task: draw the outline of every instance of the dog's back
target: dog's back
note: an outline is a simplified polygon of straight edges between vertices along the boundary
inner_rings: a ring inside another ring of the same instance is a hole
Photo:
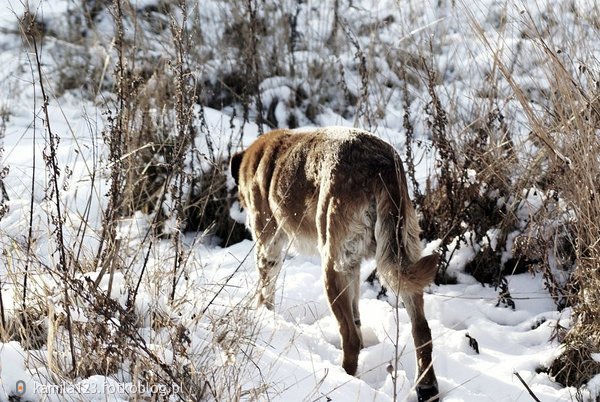
[[[351,232],[364,232],[364,250],[355,250],[365,257],[372,257],[375,251],[376,194],[389,195],[397,206],[395,214],[404,222],[400,235],[407,239],[400,239],[403,246],[407,246],[406,263],[414,263],[420,256],[419,230],[415,214],[407,192],[402,165],[394,149],[388,144],[372,134],[361,130],[335,127],[310,131],[279,130],[268,133],[258,138],[239,158],[239,164],[232,163],[232,171],[239,185],[242,201],[250,211],[260,212],[253,219],[262,221],[259,226],[265,228],[270,227],[266,221],[272,217],[290,239],[310,249],[326,243],[323,232],[319,237],[317,217],[333,213],[340,215],[337,224],[350,226]],[[336,200],[335,211],[318,211],[319,201],[330,197]],[[397,217],[389,216],[392,221]]]

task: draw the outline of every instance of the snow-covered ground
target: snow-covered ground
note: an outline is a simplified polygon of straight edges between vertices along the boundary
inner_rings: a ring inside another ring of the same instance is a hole
[[[341,367],[341,351],[336,322],[327,306],[318,258],[288,253],[279,281],[274,312],[253,305],[257,279],[252,256],[254,243],[247,241],[221,249],[188,233],[184,241],[190,254],[176,292],[177,305],[169,304],[168,293],[173,254],[170,240],[158,240],[151,252],[134,311],[143,318],[139,332],[149,348],[169,365],[184,359],[196,368],[207,366],[235,374],[232,398],[284,401],[414,401],[415,360],[409,320],[401,305],[397,308],[392,296],[378,299],[378,286],[362,282],[360,309],[365,346],[360,355],[357,377],[348,376]],[[434,364],[443,401],[531,401],[527,386],[541,401],[594,400],[600,396],[600,380],[594,380],[583,390],[562,387],[538,369],[546,367],[560,351],[556,328],[570,326],[569,308],[558,313],[540,275],[523,274],[506,277],[515,308],[498,303],[499,290],[481,284],[461,271],[474,255],[473,247],[464,243],[453,254],[449,267],[460,283],[453,285],[430,285],[425,296],[426,312],[432,332]],[[46,146],[38,89],[34,84],[30,49],[23,48],[14,24],[22,4],[12,0],[0,0],[0,64],[0,112],[4,112],[1,165],[10,169],[3,181],[9,197],[7,214],[0,220],[0,241],[3,251],[0,268],[3,308],[9,317],[18,306],[23,267],[32,205],[33,233],[29,284],[31,294],[59,309],[60,286],[52,268],[56,265],[51,202],[43,156]],[[61,168],[61,197],[66,213],[65,240],[79,251],[81,262],[95,258],[107,192],[105,148],[100,132],[104,124],[102,110],[93,102],[69,93],[50,100],[51,125],[61,138],[57,155]],[[48,346],[30,350],[15,341],[0,343],[0,400],[5,401],[12,395],[22,395],[22,400],[66,400],[125,401],[137,383],[126,366],[114,373],[67,380],[49,374]],[[438,60],[453,91],[463,91],[452,99],[466,101],[480,88],[467,88],[458,76],[478,73],[490,56],[476,44],[467,17],[455,10],[412,1],[417,18],[397,33],[440,28],[440,17],[445,21],[444,57]],[[140,213],[123,223],[119,234],[125,241],[127,271],[115,275],[111,296],[125,307],[126,295],[141,273],[146,245],[141,243],[150,218]],[[206,124],[215,138],[231,138],[241,125],[240,120],[217,110],[205,108]],[[154,324],[156,310],[187,329],[188,347],[183,358],[169,346],[169,331]],[[401,110],[394,110],[391,103],[376,133],[401,148],[403,144]],[[501,11],[503,6],[491,1],[481,1],[472,11],[482,24],[496,21],[488,16]],[[417,176],[424,182],[435,167],[433,151],[423,148]],[[65,12],[70,1],[43,2],[40,8],[49,21]],[[328,109],[316,117],[319,125],[347,125],[353,123]],[[364,8],[372,7],[374,16],[396,3],[362,1]],[[258,134],[257,126],[247,123],[244,139],[245,146]],[[374,260],[363,263],[362,278],[366,279],[374,267]],[[425,124],[416,126],[417,135],[427,141]],[[526,1],[506,8],[531,7],[536,2]],[[390,374],[388,368],[398,354],[396,374]],[[73,315],[75,321],[86,322],[90,317]],[[505,30],[502,40],[508,42],[513,39]],[[522,72],[537,65],[523,63]],[[96,271],[80,274],[94,279]],[[581,8],[595,6],[582,0]],[[356,9],[351,9],[345,18],[351,18]],[[468,108],[454,104],[458,112]],[[100,287],[108,288],[106,277]],[[507,100],[507,111],[514,106]],[[319,21],[311,22],[317,30]]]
[[[408,317],[401,307],[396,311],[394,300],[377,298],[379,288],[363,281],[360,307],[365,347],[360,356],[357,377],[348,376],[341,367],[341,351],[336,322],[329,310],[323,289],[319,260],[289,253],[280,277],[274,313],[262,308],[255,310],[252,299],[258,279],[253,264],[251,240],[226,248],[221,248],[200,244],[194,244],[187,272],[189,277],[179,290],[188,306],[177,309],[181,323],[190,323],[193,348],[203,352],[203,344],[214,339],[212,320],[235,306],[247,306],[245,322],[251,329],[251,339],[244,340],[244,354],[223,349],[221,355],[215,355],[214,365],[236,365],[237,359],[250,358],[244,364],[241,388],[267,387],[260,399],[299,401],[303,400],[394,401],[392,379],[386,367],[394,360],[395,343],[398,347],[397,400],[417,400],[413,388],[415,372],[414,350]],[[517,377],[517,372],[541,401],[571,400],[577,391],[572,388],[563,388],[535,370],[548,364],[558,351],[558,343],[552,339],[558,325],[568,326],[569,312],[558,313],[540,275],[522,274],[508,277],[508,286],[517,306],[514,310],[503,305],[497,306],[498,290],[480,284],[468,275],[460,275],[460,285],[429,286],[425,299],[427,314],[434,338],[434,364],[444,401],[528,401],[532,398]],[[30,172],[27,165],[31,152],[31,135],[22,120],[15,117],[5,138],[5,164],[22,174],[11,174],[4,180],[10,197],[10,213],[0,222],[4,247],[8,250],[7,243],[23,241],[27,218],[28,198],[20,199],[18,194],[28,194]],[[16,341],[0,345],[2,399],[15,392],[17,381],[23,380],[28,388],[25,397],[34,400],[53,393],[50,379],[36,370],[35,351],[25,351]],[[72,400],[127,400],[125,392],[132,386],[107,377],[96,377],[76,380],[70,392],[81,391]],[[72,188],[63,194],[74,216],[84,216],[85,201],[77,202],[77,194],[89,194],[90,181],[85,169],[77,168],[71,180]],[[167,305],[166,291],[148,283],[137,306],[140,315],[150,306]],[[170,242],[165,240],[161,252],[151,257],[152,276],[168,272]],[[10,267],[3,267],[3,296],[7,312],[14,308],[11,304]],[[73,166],[76,162],[76,141],[61,142],[64,153],[63,163]],[[141,217],[122,229],[134,240],[143,235],[145,219]],[[71,124],[83,120],[78,104],[62,104]],[[466,246],[452,259],[453,266],[462,267],[473,253]],[[51,244],[40,241],[36,246],[40,261],[50,261]],[[219,294],[206,313],[210,320],[196,322],[193,316],[206,307],[214,294]],[[43,194],[39,194],[38,231],[45,227]],[[210,125],[220,126],[227,117],[212,111]],[[374,260],[363,264],[362,279],[366,278],[374,267]],[[89,224],[93,226],[99,212],[97,205],[92,208]],[[122,298],[126,290],[126,280],[121,277],[118,288]],[[91,240],[83,249],[92,254],[95,244]],[[478,354],[470,344],[468,335],[478,342]],[[78,228],[79,221],[74,221],[66,227]],[[43,189],[43,177],[38,186]]]
[[[365,348],[360,355],[357,378],[349,377],[340,366],[341,352],[336,323],[327,307],[318,260],[293,255],[286,261],[282,272],[275,311],[256,310],[259,321],[252,360],[257,367],[250,371],[249,381],[263,381],[274,387],[266,393],[275,400],[313,400],[330,398],[334,400],[381,401],[393,400],[392,380],[386,369],[393,360],[397,323],[400,327],[397,342],[399,346],[398,393],[399,400],[416,400],[412,388],[415,372],[414,352],[408,317],[401,307],[397,313],[389,300],[377,300],[377,290],[367,283],[362,283],[360,307]],[[570,400],[576,390],[561,388],[544,374],[536,374],[536,369],[546,364],[556,353],[558,344],[550,340],[558,322],[569,317],[557,313],[539,277],[524,274],[509,278],[509,287],[516,302],[516,310],[497,305],[497,292],[474,281],[458,285],[430,286],[425,299],[426,311],[434,338],[434,363],[444,401],[527,401],[531,398],[514,373],[519,373],[540,399],[546,401]],[[245,263],[240,270],[238,259],[251,251],[252,244],[248,241],[228,249],[212,250],[208,257],[206,274],[224,278],[237,269],[229,288],[245,290],[231,293],[232,303],[252,289],[257,279],[251,263]],[[363,280],[370,272],[375,263],[369,262],[363,266]],[[479,353],[470,346],[467,334],[477,340]]]

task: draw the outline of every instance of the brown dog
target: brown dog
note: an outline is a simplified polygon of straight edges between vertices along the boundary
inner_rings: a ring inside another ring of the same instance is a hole
[[[420,230],[415,212],[408,195],[405,176],[399,156],[390,145],[368,132],[349,128],[331,127],[307,131],[276,130],[260,136],[246,151],[234,155],[231,161],[231,174],[238,185],[240,202],[247,211],[248,222],[256,242],[255,257],[260,276],[259,303],[273,309],[276,280],[282,264],[282,249],[292,240],[302,249],[309,247],[320,252],[329,304],[339,324],[343,353],[343,367],[351,376],[356,373],[362,341],[358,303],[359,293],[359,272],[362,259],[375,256],[379,274],[391,289],[401,296],[411,320],[418,366],[417,391],[420,400],[437,400],[438,389],[431,358],[432,348],[431,333],[424,314],[423,288],[432,282],[437,270],[438,257],[434,255],[421,258]]]

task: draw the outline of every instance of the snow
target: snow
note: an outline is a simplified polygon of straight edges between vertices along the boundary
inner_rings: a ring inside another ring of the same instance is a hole
[[[497,293],[494,289],[477,284],[431,286],[425,296],[426,311],[433,334],[434,344],[434,363],[445,400],[478,400],[487,396],[500,401],[525,400],[530,398],[513,373],[520,372],[541,400],[562,400],[569,393],[555,384],[546,376],[535,371],[555,353],[557,343],[550,340],[561,318],[539,278],[524,274],[509,278],[509,287],[517,305],[516,310],[496,306]],[[263,379],[274,386],[268,395],[279,400],[305,400],[315,396],[356,400],[392,400],[390,378],[387,368],[394,355],[394,336],[396,329],[396,311],[388,301],[378,300],[371,284],[363,283],[360,307],[366,348],[361,352],[357,378],[349,377],[339,366],[341,355],[337,326],[326,305],[318,260],[292,255],[285,262],[276,297],[276,308],[273,313],[260,307],[256,312],[260,324],[254,344],[253,361]],[[401,307],[398,312],[400,328],[398,340],[400,347],[398,380],[401,384],[399,394],[402,399],[415,400],[412,388],[415,372],[414,353],[408,317]],[[211,277],[222,271],[231,249],[217,250],[206,263],[216,271],[205,270],[205,275]],[[249,267],[240,271],[235,283],[246,284],[256,283],[257,274]],[[245,242],[236,246],[234,251],[238,256],[251,252],[252,242]],[[479,355],[470,347],[466,333],[476,339],[479,345]],[[234,292],[229,297],[244,297]]]
[[[235,371],[242,390],[262,390],[256,399],[280,401],[326,400],[341,401],[415,401],[415,358],[408,316],[392,295],[378,300],[378,287],[362,281],[360,308],[364,342],[356,378],[346,374],[341,367],[341,352],[337,324],[327,306],[319,258],[288,253],[278,283],[274,312],[255,305],[254,298],[258,276],[253,263],[253,243],[249,240],[223,249],[189,236],[184,239],[190,255],[184,278],[177,285],[178,307],[170,306],[167,294],[174,255],[170,240],[159,240],[148,257],[147,268],[134,309],[140,319],[140,333],[149,350],[169,366],[182,359],[170,345],[169,331],[156,329],[159,314],[188,328],[191,341],[185,359],[199,365],[207,358],[218,369]],[[561,347],[555,337],[558,328],[569,326],[570,311],[557,312],[541,275],[521,274],[506,278],[516,309],[497,306],[499,290],[478,283],[463,271],[480,246],[455,239],[448,271],[459,283],[454,285],[431,285],[426,289],[425,304],[434,344],[434,364],[443,401],[528,401],[532,398],[514,373],[518,373],[541,401],[572,401],[578,390],[560,386],[538,369],[546,367]],[[2,140],[2,165],[11,169],[4,181],[9,197],[9,213],[0,220],[0,244],[13,265],[0,267],[0,280],[5,311],[16,311],[19,286],[15,269],[22,266],[30,221],[29,210],[33,197],[33,229],[31,291],[52,304],[61,291],[56,273],[43,267],[55,267],[52,213],[54,206],[48,198],[42,122],[33,115],[39,113],[39,93],[33,88],[26,55],[15,32],[15,15],[21,15],[22,2],[0,0],[0,61],[5,68],[0,74],[0,110],[6,106],[10,114]],[[51,124],[61,138],[57,156],[61,167],[61,200],[66,212],[65,243],[79,245],[81,262],[95,259],[107,191],[105,149],[100,133],[104,124],[102,110],[93,102],[68,93],[50,101]],[[389,42],[413,44],[433,36],[443,36],[438,67],[449,87],[438,87],[440,96],[460,114],[466,113],[481,82],[469,83],[490,69],[491,54],[475,37],[460,9],[432,6],[433,2],[362,1],[357,7],[346,10],[346,19],[361,18],[363,10],[370,10],[374,22],[393,14],[397,20],[382,32]],[[62,379],[49,373],[48,347],[28,349],[16,341],[0,343],[0,401],[7,401],[21,383],[26,386],[21,400],[126,401],[138,385],[123,367],[117,375],[92,375],[86,378]],[[118,238],[126,242],[123,257],[130,269],[112,277],[111,297],[125,309],[128,291],[138,280],[147,246],[143,240],[153,218],[139,212],[119,224]],[[219,152],[224,152],[228,138],[239,138],[243,149],[258,135],[258,127],[230,115],[231,110],[204,109],[207,127]],[[403,148],[402,109],[398,93],[392,92],[376,134]],[[497,3],[490,0],[470,9],[479,22],[493,26],[504,13],[517,13],[520,8],[535,9],[533,1]],[[299,22],[311,27],[314,36],[326,41],[333,14],[323,2],[310,2]],[[416,122],[415,129],[424,145],[418,149],[417,177],[423,184],[435,168],[435,150],[429,149],[425,122]],[[272,77],[262,83],[265,104],[276,98],[287,103],[294,96],[292,83],[285,77]],[[524,226],[543,205],[546,195],[534,187],[522,195],[518,216]],[[546,80],[537,69],[540,55],[522,49],[532,60],[515,67],[517,80],[523,87]],[[492,30],[488,39],[504,50],[500,57],[510,57],[521,33],[516,26],[507,26],[502,34]],[[30,4],[56,25],[71,6],[69,0]],[[353,126],[353,118],[327,107],[315,118],[318,125]],[[301,66],[323,61],[318,49],[306,48],[295,53]],[[595,376],[582,392],[584,400],[593,400],[600,395],[600,376]],[[505,107],[519,128],[525,120],[512,99],[507,99]],[[349,90],[360,93],[360,76],[348,70]],[[274,113],[278,121],[287,121],[290,111],[280,102]],[[214,0],[207,5],[207,13],[228,13]],[[73,307],[72,318],[79,323],[87,323],[90,318]],[[362,280],[376,267],[374,261],[363,262]],[[244,213],[236,206],[229,212],[237,222],[245,221]],[[552,39],[555,43],[572,40],[566,31]],[[469,184],[477,184],[478,171],[468,170]],[[156,4],[155,0],[137,0],[138,9]],[[108,18],[103,19],[101,33],[113,30]],[[488,233],[493,248],[499,245],[496,232]],[[228,66],[219,63],[205,66],[208,72]],[[427,254],[435,249],[440,240],[424,245]],[[98,284],[106,292],[110,286],[107,275]],[[477,341],[479,352],[469,345],[468,335]],[[568,26],[571,13],[565,12],[562,23]],[[98,271],[80,274],[94,280]],[[208,152],[207,144],[199,144],[199,152]],[[207,18],[205,23],[212,27],[217,19]],[[422,113],[413,103],[413,116]],[[250,327],[247,339],[238,336]],[[591,8],[594,2],[583,2],[579,5]],[[398,366],[388,369],[397,357]],[[233,310],[240,316],[227,316]]]

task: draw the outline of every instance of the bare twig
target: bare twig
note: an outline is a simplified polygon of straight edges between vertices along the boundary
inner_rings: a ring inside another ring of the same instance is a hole
[[[535,401],[540,402],[540,401],[528,385],[523,379],[518,372],[515,371],[513,374],[515,375],[526,389],[530,395]]]
[[[59,257],[59,268],[63,275],[64,287],[64,299],[66,319],[66,327],[69,338],[69,344],[71,356],[72,369],[73,371],[77,368],[70,309],[70,300],[67,284],[69,280],[69,270],[66,247],[64,241],[63,227],[64,223],[60,197],[61,189],[57,179],[60,175],[60,169],[57,157],[57,150],[59,139],[52,129],[50,121],[49,104],[49,98],[46,91],[42,69],[42,64],[40,54],[40,47],[37,42],[36,34],[29,35],[34,52],[36,68],[39,81],[39,85],[43,101],[42,108],[44,116],[44,124],[48,137],[48,152],[44,156],[47,168],[49,169],[52,196],[54,196],[55,211],[56,215],[53,219],[56,227],[57,252]],[[25,28],[31,32],[33,28],[31,24]],[[35,19],[25,17],[26,21],[35,21]],[[26,16],[30,12],[26,10]]]

